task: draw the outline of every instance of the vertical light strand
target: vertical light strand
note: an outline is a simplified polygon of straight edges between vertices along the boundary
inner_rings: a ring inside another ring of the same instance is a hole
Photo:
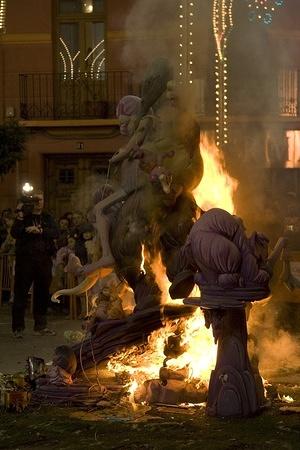
[[[192,1],[188,1],[187,10],[188,14],[187,15],[187,27],[186,25],[187,33],[188,48],[187,51],[187,82],[190,84],[194,83],[193,82],[193,66],[194,44],[194,39],[193,35],[194,23],[194,2]]]
[[[188,0],[179,0],[179,31],[178,54],[178,73],[179,83],[184,85],[193,83],[193,78],[194,68],[193,70],[194,46],[194,1]]]
[[[6,0],[0,0],[0,33],[5,33],[6,25]]]
[[[227,145],[228,141],[228,65],[227,52],[228,38],[233,26],[232,12],[233,0],[214,0],[213,5],[213,30],[216,43],[215,62],[215,77],[216,81],[215,85],[216,103],[216,142],[217,146]]]
[[[66,60],[62,52],[60,50],[60,56],[62,60],[63,66],[63,79],[66,80],[67,76],[66,71],[67,73],[67,67]]]
[[[178,71],[178,78],[180,84],[185,84],[186,78],[186,58],[185,54],[186,50],[186,0],[179,0],[179,31],[178,54],[178,62],[179,66]]]
[[[103,71],[104,66],[106,58],[104,56],[98,66],[97,70],[97,74],[96,78],[99,79],[100,77],[100,72]]]

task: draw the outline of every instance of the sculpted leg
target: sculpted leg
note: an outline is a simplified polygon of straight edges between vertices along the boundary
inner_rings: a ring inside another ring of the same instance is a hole
[[[122,188],[106,198],[102,200],[95,205],[94,210],[96,218],[96,228],[100,241],[102,249],[102,257],[97,261],[93,263],[86,265],[82,268],[82,274],[86,275],[94,271],[103,267],[110,267],[115,264],[115,260],[112,253],[109,238],[111,224],[109,216],[104,211],[115,204],[125,199],[129,195]]]

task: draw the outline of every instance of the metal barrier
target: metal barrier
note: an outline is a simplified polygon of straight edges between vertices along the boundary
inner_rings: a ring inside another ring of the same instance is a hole
[[[69,319],[73,320],[78,318],[77,309],[77,296],[73,295],[71,295],[67,298],[69,298]],[[77,279],[76,278],[73,274],[67,273],[65,279],[66,289],[70,289],[74,287],[77,283]]]
[[[14,267],[15,259],[14,255],[8,254],[3,254],[1,255],[0,256],[0,306],[2,306],[3,300],[3,292],[10,292],[10,298],[13,292],[14,278]]]

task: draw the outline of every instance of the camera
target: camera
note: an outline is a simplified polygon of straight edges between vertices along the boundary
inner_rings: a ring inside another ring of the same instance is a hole
[[[37,196],[31,195],[23,195],[20,199],[20,201],[23,205],[21,209],[24,215],[27,215],[32,213],[36,204],[39,202],[39,198]]]

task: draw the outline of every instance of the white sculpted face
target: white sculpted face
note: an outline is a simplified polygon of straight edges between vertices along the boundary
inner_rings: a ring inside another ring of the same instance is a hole
[[[128,115],[121,115],[119,116],[120,132],[121,134],[127,136],[132,136],[135,130],[134,127],[134,125],[136,117],[135,115],[130,116]]]

